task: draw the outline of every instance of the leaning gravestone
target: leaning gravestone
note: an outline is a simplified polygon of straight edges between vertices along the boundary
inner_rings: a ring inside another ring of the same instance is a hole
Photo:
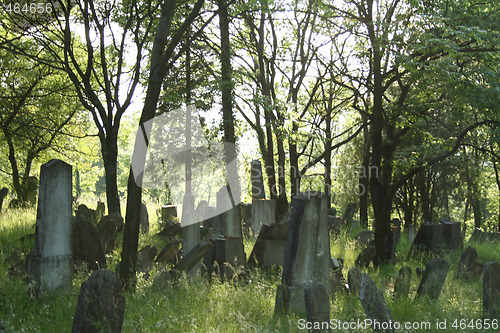
[[[143,234],[147,234],[149,231],[149,216],[148,212],[147,207],[144,203],[141,203],[140,220],[140,229]]]
[[[476,261],[477,257],[477,252],[475,248],[469,246],[461,255],[457,267],[455,278],[459,279],[466,278],[479,278],[483,272],[484,265]]]
[[[225,237],[237,237],[242,238],[241,216],[240,211],[240,205],[233,206],[231,197],[232,195],[228,186],[223,186],[217,193],[217,210],[219,215],[221,215],[222,223],[222,231],[216,230],[220,233]]]
[[[5,187],[0,190],[0,211],[1,211],[4,199],[8,194],[8,189]]]
[[[28,280],[34,288],[35,295],[60,291],[66,293],[71,290],[72,282],[72,251],[70,242],[71,236],[71,222],[72,216],[71,212],[72,200],[72,166],[60,160],[52,160],[42,165],[40,173],[40,187],[37,211],[36,231],[34,249],[27,262],[28,272]]]
[[[81,287],[75,314],[72,330],[73,333],[106,332],[121,332],[123,323],[125,304],[126,300],[122,293],[122,288],[120,282],[113,272],[106,270],[96,270],[91,275],[87,281],[83,282]]]
[[[351,227],[351,223],[354,215],[356,211],[356,204],[354,203],[349,203],[346,208],[343,218],[343,224],[349,226],[347,227]]]
[[[361,280],[361,285],[359,294],[359,298],[368,319],[372,320],[372,327],[375,332],[394,332],[391,328],[390,323],[393,321],[392,316],[382,293],[368,274],[363,274]]]
[[[307,321],[313,324],[313,328],[311,332],[330,332],[329,325],[330,321],[329,294],[324,285],[315,278],[314,278],[305,285],[304,292],[305,301],[306,307]]]
[[[430,261],[427,265],[424,272],[417,291],[417,298],[424,296],[426,296],[435,301],[439,296],[442,288],[446,279],[447,274],[449,269],[449,264],[445,259],[441,258],[435,258]]]
[[[252,224],[253,228],[254,235],[258,235],[263,225],[272,225],[275,221],[275,215],[276,205],[275,200],[253,200],[251,207]]]
[[[326,290],[331,290],[329,277],[330,261],[330,255],[328,221],[328,201],[326,196],[319,192],[306,192],[295,196],[292,200],[290,214],[290,222],[288,233],[282,279],[282,284],[278,287],[275,312],[280,312],[284,309],[289,309],[297,313],[305,313],[304,286],[314,277],[325,286]]]
[[[81,261],[86,262],[90,270],[95,270],[106,267],[105,249],[100,236],[93,224],[90,223],[83,219],[77,218],[73,226],[71,236],[71,244],[73,253],[73,257],[76,262]]]
[[[264,183],[263,182],[262,169],[261,162],[258,160],[253,160],[251,163],[251,171],[252,193],[252,199],[256,200],[265,199]]]
[[[500,265],[495,261],[486,264],[483,275],[483,317],[491,319],[499,319],[500,315]]]
[[[103,216],[99,222],[97,226],[97,231],[101,239],[105,254],[111,253],[115,247],[116,240],[118,236],[118,233],[124,229],[123,219],[120,214],[115,212],[109,215]]]
[[[285,253],[288,231],[290,222],[289,219],[286,221],[282,221],[279,223],[275,223],[271,226],[263,225],[257,237],[255,244],[248,260],[248,265],[252,267],[257,266],[267,267],[274,266],[282,266],[284,262]]]
[[[196,221],[197,217],[194,208],[194,195],[186,193],[184,197],[183,205],[182,210],[182,218],[181,218],[183,229],[183,255],[184,257],[199,244],[200,240],[200,223]],[[188,271],[188,274],[194,275],[201,268],[201,264],[196,263],[192,269]]]
[[[360,269],[357,267],[352,267],[348,272],[348,279],[349,291],[350,293],[358,296],[360,288],[362,275]]]
[[[411,268],[407,266],[403,266],[399,271],[398,276],[395,283],[394,289],[394,293],[393,295],[395,299],[408,297],[411,281],[412,273]]]

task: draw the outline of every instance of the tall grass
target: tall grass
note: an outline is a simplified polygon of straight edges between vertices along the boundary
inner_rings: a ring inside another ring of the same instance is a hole
[[[298,332],[298,316],[294,314],[274,315],[276,287],[281,281],[281,269],[261,270],[251,270],[244,279],[221,280],[218,276],[181,277],[173,286],[160,291],[154,290],[152,281],[159,270],[158,266],[152,270],[150,279],[138,276],[138,287],[135,293],[126,294],[127,301],[123,328],[123,332]],[[26,255],[33,246],[32,239],[19,240],[24,236],[35,231],[36,210],[32,209],[8,210],[0,214],[0,317],[8,332],[70,332],[80,287],[90,274],[84,267],[79,267],[73,279],[73,291],[65,296],[44,296],[38,299],[29,299],[25,279],[9,275],[7,270]],[[362,268],[362,272],[369,274],[383,292],[395,322],[432,322],[432,332],[438,332],[434,322],[446,319],[449,323],[456,319],[481,319],[482,285],[481,279],[461,281],[453,279],[461,250],[453,250],[443,255],[450,264],[450,270],[441,295],[437,301],[415,298],[419,280],[414,272],[416,267],[424,267],[431,258],[427,256],[406,259],[410,245],[404,233],[398,247],[397,265]],[[330,298],[330,319],[348,321],[365,320],[365,314],[357,296],[336,291]],[[352,266],[361,249],[354,240],[355,232],[343,232],[337,237],[331,237],[331,256],[344,259],[343,275],[347,278],[347,271]],[[395,280],[399,269],[405,265],[409,266],[413,273],[409,298],[393,300],[392,296]],[[160,249],[167,242],[154,236],[160,229],[154,206],[149,205],[151,227],[148,235],[141,235],[140,247],[151,244]],[[487,242],[470,244],[478,251],[478,261],[485,263],[494,260],[500,261],[500,249],[497,243]],[[120,257],[119,248],[107,257],[109,269],[114,270]],[[247,257],[253,249],[254,239],[245,239],[244,244]]]

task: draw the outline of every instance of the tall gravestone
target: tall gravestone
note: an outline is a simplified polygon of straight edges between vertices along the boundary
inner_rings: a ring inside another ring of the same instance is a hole
[[[239,205],[234,206],[232,202],[231,196],[232,196],[227,186],[223,186],[217,193],[217,210],[222,219],[222,235],[225,237],[242,237],[241,218],[240,209]]]
[[[252,222],[253,227],[254,235],[258,235],[263,224],[268,226],[272,225],[275,221],[275,215],[276,205],[275,200],[253,200],[251,208]]]
[[[199,222],[196,221],[197,217],[194,207],[194,195],[186,193],[184,197],[181,220],[183,227],[183,257],[186,257],[188,253],[198,245],[200,241],[200,227]],[[197,263],[187,274],[195,274],[197,270],[201,268],[201,264]]]
[[[37,212],[36,231],[34,248],[28,260],[28,278],[35,294],[61,292],[66,293],[70,291],[72,286],[72,254],[70,241],[71,237],[72,203],[72,166],[60,160],[52,160],[41,166],[39,192]]]
[[[262,170],[261,162],[258,160],[253,160],[251,163],[251,171],[252,193],[252,199],[256,200],[265,199],[264,185],[263,181]]]
[[[306,311],[304,292],[305,285],[314,277],[325,286],[325,290],[331,290],[329,277],[330,261],[330,254],[328,222],[328,201],[326,196],[319,192],[307,192],[297,195],[292,199],[289,225],[282,279],[282,284],[278,286],[275,311],[279,312],[288,309],[303,315]]]
[[[383,292],[382,292],[367,273],[362,275],[359,297],[361,303],[368,319],[372,320],[372,327],[375,332],[392,332],[394,331],[390,325],[393,320],[392,315],[385,301]]]
[[[5,187],[0,190],[0,211],[1,211],[4,199],[8,194],[8,189]]]
[[[424,272],[417,291],[417,298],[424,296],[426,296],[433,300],[438,299],[445,281],[449,269],[449,265],[447,261],[443,258],[433,258],[427,265]]]
[[[483,275],[483,317],[493,319],[500,319],[500,265],[495,261],[486,264]]]

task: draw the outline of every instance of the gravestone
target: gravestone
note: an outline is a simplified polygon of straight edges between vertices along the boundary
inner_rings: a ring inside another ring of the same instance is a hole
[[[474,242],[493,241],[500,241],[500,232],[485,232],[478,228],[475,228],[469,240],[469,242]]]
[[[213,260],[210,260],[209,264],[217,263],[217,265],[221,278],[230,278],[241,268],[246,266],[246,257],[242,240],[239,238],[221,238],[223,237],[214,239],[213,256]],[[211,273],[213,269],[207,269]]]
[[[254,235],[258,235],[263,224],[268,226],[272,225],[275,221],[276,209],[276,205],[275,200],[253,200],[251,208],[252,222],[253,229],[254,231]]]
[[[242,237],[241,218],[240,209],[239,205],[233,206],[232,201],[231,194],[227,186],[223,186],[217,193],[217,210],[219,215],[221,215],[222,223],[222,232],[219,230],[216,231],[223,233],[221,234],[225,237]]]
[[[89,208],[84,204],[80,204],[77,209],[76,213],[76,217],[87,221],[91,223],[95,226],[96,226],[98,221],[97,216],[97,211],[93,210]]]
[[[461,224],[462,223],[458,222],[440,221],[443,226],[443,239],[446,244],[450,249],[461,248],[463,247],[463,243],[461,231]]]
[[[411,268],[407,266],[403,266],[399,271],[398,276],[395,283],[393,296],[395,299],[408,297],[410,288],[411,280],[412,275]]]
[[[33,176],[27,178],[23,185],[25,186],[25,190],[24,193],[26,202],[33,207],[36,203],[37,197],[37,193],[39,182],[37,178]],[[40,184],[41,186],[41,181]]]
[[[88,280],[82,283],[74,318],[72,330],[73,333],[104,332],[119,333],[122,329],[126,299],[122,294],[122,287],[118,279],[113,272],[106,270],[96,270],[91,275]]]
[[[349,203],[346,208],[343,218],[343,224],[349,227],[351,227],[351,223],[354,215],[356,211],[356,204],[354,203]]]
[[[140,229],[143,234],[148,234],[149,230],[149,216],[148,212],[147,207],[144,203],[141,203],[140,220]]]
[[[147,245],[139,251],[138,252],[137,256],[136,271],[138,272],[145,273],[146,276],[148,276],[149,271],[152,267],[156,256],[157,254],[157,250],[156,246]]]
[[[390,323],[393,321],[391,313],[386,303],[382,292],[376,285],[366,272],[362,276],[361,281],[361,285],[359,294],[359,298],[368,319],[372,320],[372,327],[375,332],[394,332],[390,327]]]
[[[77,218],[72,228],[71,239],[73,255],[75,262],[81,261],[86,262],[89,269],[91,270],[95,270],[106,267],[105,249],[104,249],[102,240],[93,224],[90,223],[80,218]]]
[[[167,224],[171,223],[173,218],[177,217],[177,206],[175,205],[166,205],[161,207],[161,219],[162,223]]]
[[[104,215],[105,217],[105,203],[101,201],[98,201],[97,203],[96,210],[99,221]]]
[[[339,235],[343,226],[343,222],[341,218],[333,216],[328,216],[329,222],[329,229],[332,233],[334,235]]]
[[[416,235],[409,252],[408,257],[415,251],[427,251],[437,253],[442,249],[444,245],[443,236],[443,225],[439,223],[435,224],[434,223],[424,222],[420,227]]]
[[[170,273],[175,276],[180,272],[185,271],[189,273],[195,269],[200,264],[200,260],[204,257],[206,253],[212,249],[213,245],[208,241],[202,241],[196,245],[193,249],[186,254],[183,254],[182,258],[174,267]]]
[[[8,188],[4,187],[0,190],[0,211],[1,211],[3,203],[3,202],[5,198],[8,194]]]
[[[330,253],[328,223],[328,203],[327,196],[319,192],[305,192],[295,196],[292,200],[290,211],[290,219],[281,286],[277,294],[275,312],[284,309],[289,309],[297,313],[305,313],[304,288],[306,283],[314,277],[325,286],[326,290],[331,290],[329,277],[330,265]]]
[[[357,267],[352,267],[348,272],[348,280],[349,290],[350,294],[354,294],[354,295],[358,296],[359,294],[361,283],[361,279],[362,275],[360,269]]]
[[[248,261],[248,265],[252,267],[258,266],[267,267],[278,265],[283,265],[289,226],[289,221],[272,224],[271,226],[263,225],[259,233]]]
[[[186,193],[184,197],[182,212],[183,238],[183,255],[184,257],[199,244],[200,240],[200,224],[197,220],[196,214],[194,210],[194,195]],[[193,275],[201,268],[201,264],[197,263],[193,267],[193,269],[188,271],[188,274]]]
[[[401,221],[397,218],[395,218],[391,220],[391,224],[393,236],[393,240],[395,244],[399,243],[399,242],[401,238]]]
[[[313,278],[304,286],[304,293],[307,317],[307,321],[312,324],[314,328],[310,332],[330,332],[329,326],[330,320],[329,294],[324,285],[315,278]]]
[[[243,232],[245,236],[249,236],[253,232],[252,219],[252,204],[246,203],[240,203],[239,206],[240,206],[240,210]]]
[[[476,261],[477,257],[477,252],[475,248],[469,246],[466,250],[464,250],[460,257],[457,267],[455,278],[459,279],[478,278],[482,275],[483,271],[484,265]]]
[[[165,245],[165,246],[160,252],[154,261],[158,263],[158,264],[165,265],[169,263],[172,264],[176,264],[178,261],[180,254],[180,252],[179,247],[180,243],[178,240],[174,239]]]
[[[413,224],[409,224],[411,225],[408,225],[407,236],[408,234],[408,241],[412,243],[414,243],[413,242],[415,238],[415,226]]]
[[[355,261],[355,265],[361,267],[368,267],[375,257],[376,253],[375,240],[371,240],[367,245],[365,249],[363,249],[361,253],[360,253]]]
[[[358,245],[362,247],[366,245],[371,241],[374,240],[374,232],[370,230],[363,230],[356,235],[354,239],[355,239]]]
[[[28,279],[35,294],[59,292],[65,293],[70,292],[72,285],[72,270],[71,227],[72,215],[71,211],[72,201],[72,166],[60,160],[52,160],[41,166],[40,175],[40,191],[38,201],[35,239],[34,248],[27,263]]]
[[[265,199],[264,182],[263,183],[262,169],[261,162],[258,160],[253,160],[251,163],[251,173],[252,195],[252,199],[256,200]]]
[[[124,227],[123,222],[123,218],[117,213],[113,213],[102,217],[97,226],[97,231],[101,239],[105,253],[106,254],[112,253],[112,252],[115,247],[116,240],[118,235],[118,232],[123,230]]]
[[[445,259],[441,258],[435,258],[430,261],[427,265],[424,272],[417,291],[417,298],[425,296],[431,298],[429,299],[435,300],[439,297],[442,288],[446,279],[447,274],[449,269],[449,264]]]
[[[495,319],[499,319],[500,315],[500,265],[495,261],[486,264],[483,275],[483,318]]]

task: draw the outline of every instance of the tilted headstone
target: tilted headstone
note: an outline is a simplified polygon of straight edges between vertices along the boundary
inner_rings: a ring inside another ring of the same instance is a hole
[[[308,322],[313,324],[313,327],[319,327],[311,329],[311,332],[330,332],[329,325],[330,320],[329,293],[323,284],[313,277],[305,286],[304,291],[305,302],[307,318]]]
[[[457,267],[455,278],[459,279],[466,278],[478,278],[482,275],[483,271],[484,265],[476,261],[477,257],[477,252],[475,248],[469,246],[466,250],[464,250],[460,257]]]
[[[342,219],[338,217],[328,215],[329,223],[329,230],[335,235],[339,235],[344,225]]]
[[[96,270],[91,275],[88,280],[82,283],[79,296],[72,328],[72,333],[104,332],[119,333],[122,329],[126,299],[122,294],[122,287],[120,282],[113,272],[106,270]]]
[[[349,269],[348,274],[348,280],[349,290],[350,294],[357,295],[359,295],[360,290],[362,273],[358,267],[353,267]]]
[[[391,313],[386,303],[382,292],[376,285],[367,273],[362,275],[359,296],[360,301],[366,314],[367,318],[372,320],[372,328],[377,332],[394,332],[390,328],[390,324],[393,320]]]
[[[59,160],[52,160],[41,166],[40,177],[40,187],[37,210],[36,231],[34,249],[27,263],[28,271],[28,279],[34,288],[35,294],[60,291],[64,293],[70,292],[72,285],[72,252],[71,245],[72,169],[71,165]]]
[[[147,207],[144,203],[141,203],[140,220],[140,229],[143,234],[147,234],[149,231],[149,216],[148,212]]]
[[[261,199],[265,199],[265,195],[263,178],[262,173],[262,166],[260,161],[258,160],[253,160],[251,163],[251,171],[252,193],[252,199],[257,200]]]
[[[439,223],[435,224],[435,223],[424,222],[420,227],[416,235],[409,252],[408,256],[409,256],[416,251],[428,251],[432,252],[437,253],[442,249],[445,244],[443,240],[443,225]]]
[[[328,201],[326,196],[319,192],[305,192],[294,197],[291,204],[290,219],[282,279],[283,293],[277,292],[276,308],[277,312],[282,308],[291,310],[298,313],[305,313],[304,287],[314,276],[327,290],[331,290],[329,277],[330,265],[330,254],[328,222]],[[282,300],[277,298],[283,296]]]
[[[443,286],[449,269],[449,264],[445,259],[441,258],[435,258],[430,261],[427,265],[424,272],[417,291],[417,298],[424,296],[426,296],[435,301],[439,296],[441,292]]]
[[[362,247],[366,245],[371,241],[374,240],[374,232],[370,230],[362,230],[362,231],[358,233],[355,237],[355,239],[358,245],[359,245]]]
[[[169,263],[173,264],[177,264],[180,254],[179,246],[180,244],[178,240],[174,239],[165,245],[165,246],[160,252],[154,261],[158,263],[158,264],[165,265]]]
[[[403,266],[399,271],[398,276],[395,283],[393,296],[397,299],[400,298],[404,298],[408,297],[411,281],[412,273],[411,268],[407,266]]]
[[[177,206],[175,205],[166,205],[161,207],[161,219],[162,223],[167,224],[169,224],[175,216],[176,218],[177,216]]]
[[[241,268],[246,266],[246,257],[243,243],[241,238],[216,238],[214,241],[214,262],[216,262],[220,274],[222,278],[230,278]]]
[[[139,251],[138,252],[137,256],[136,271],[139,272],[144,273],[148,275],[149,271],[152,267],[154,262],[154,260],[157,254],[157,250],[156,246],[147,245]]]
[[[375,257],[376,253],[375,241],[373,240],[367,244],[366,248],[362,250],[355,261],[355,265],[361,267],[368,267]]]
[[[194,210],[194,195],[186,193],[184,197],[182,212],[183,238],[183,255],[184,257],[198,245],[200,241],[200,223],[196,221],[197,217]],[[196,274],[196,271],[201,268],[201,264],[196,263],[191,270],[188,271],[188,274]]]
[[[73,226],[71,236],[71,240],[74,260],[77,262],[81,261],[86,262],[90,270],[95,270],[106,267],[105,249],[102,240],[93,224],[90,223],[83,219],[77,218]]]
[[[495,261],[486,264],[483,275],[483,318],[496,319],[500,319],[500,265]]]
[[[252,222],[254,233],[254,235],[257,235],[262,227],[262,225],[267,225],[269,226],[275,223],[276,209],[276,205],[275,200],[253,200],[251,208]]]
[[[270,226],[266,225],[263,225],[259,233],[248,261],[248,265],[253,267],[255,266],[268,267],[278,265],[283,265],[289,226],[289,221],[282,223],[276,223]]]
[[[4,187],[0,190],[0,211],[1,211],[3,203],[3,202],[5,198],[8,194],[8,188]]]
[[[98,217],[99,221],[104,215],[105,217],[105,203],[101,201],[98,201],[97,203],[96,210]]]
[[[76,213],[76,217],[87,221],[91,223],[95,226],[97,225],[98,220],[97,211],[89,208],[84,204],[80,204],[77,209]]]
[[[415,238],[415,226],[412,224],[411,223],[408,227],[407,233],[408,237],[408,241],[412,243],[414,243],[413,242]]]
[[[356,204],[354,203],[349,203],[346,208],[345,213],[344,211],[343,221],[344,225],[351,226],[351,223],[354,215],[356,211]]]
[[[117,213],[113,213],[102,217],[97,226],[97,231],[101,239],[105,253],[108,254],[112,252],[115,247],[116,240],[118,236],[118,233],[124,229],[123,218]]]
[[[240,209],[239,205],[233,206],[230,192],[228,186],[223,186],[217,193],[217,210],[219,215],[222,215],[222,235],[225,237],[242,237],[241,218]]]

